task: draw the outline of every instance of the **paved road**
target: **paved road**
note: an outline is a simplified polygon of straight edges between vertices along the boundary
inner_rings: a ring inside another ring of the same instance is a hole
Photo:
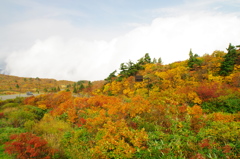
[[[29,97],[32,95],[23,94],[18,95],[20,94],[15,94],[13,95],[0,95],[0,100],[13,99],[15,99],[17,97]],[[72,95],[75,97],[92,97],[89,95],[81,94],[75,95],[77,94]],[[42,94],[44,93],[37,94],[39,93],[34,93],[33,95],[36,96]]]
[[[17,94],[13,94],[15,95],[0,95],[0,100],[13,99],[15,99],[17,97],[28,97],[32,95],[20,94],[21,95]],[[40,94],[33,94],[35,96]]]

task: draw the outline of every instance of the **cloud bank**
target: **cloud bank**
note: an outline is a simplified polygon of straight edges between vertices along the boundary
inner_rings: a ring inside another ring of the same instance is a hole
[[[13,75],[28,77],[34,77],[64,79],[76,81],[79,80],[101,80],[107,77],[113,71],[119,68],[120,64],[129,60],[135,61],[145,55],[145,53],[149,53],[151,57],[157,58],[161,57],[165,64],[173,62],[187,59],[190,48],[192,48],[193,52],[202,55],[205,53],[211,54],[214,50],[225,50],[229,43],[236,45],[240,45],[240,32],[239,28],[240,24],[240,18],[233,14],[209,13],[203,12],[196,14],[188,14],[176,16],[157,18],[153,20],[151,24],[142,25],[122,35],[117,36],[108,40],[94,40],[84,39],[84,32],[80,31],[75,27],[69,23],[56,23],[63,26],[56,27],[55,31],[51,28],[46,30],[54,31],[45,35],[40,35],[38,40],[31,41],[31,45],[25,46],[24,48],[12,50],[6,54],[5,62],[6,66],[6,71]],[[36,26],[32,33],[41,28]]]

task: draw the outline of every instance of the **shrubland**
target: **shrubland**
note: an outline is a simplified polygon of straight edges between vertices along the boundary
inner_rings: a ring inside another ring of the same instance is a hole
[[[215,51],[210,55],[206,54],[200,57],[190,51],[188,60],[163,65],[160,59],[153,59],[147,54],[136,63],[130,62],[121,64],[120,73],[115,75],[116,71],[111,73],[102,87],[92,87],[90,83],[85,91],[89,96],[77,96],[75,91],[61,91],[57,93],[48,93],[25,98],[4,101],[0,101],[0,145],[0,154],[6,158],[59,158],[63,159],[100,158],[140,158],[144,159],[153,158],[165,158],[200,159],[221,158],[232,159],[240,157],[240,75],[240,52],[237,46],[228,45],[227,53],[220,51]],[[135,75],[143,75],[143,81],[135,82]]]

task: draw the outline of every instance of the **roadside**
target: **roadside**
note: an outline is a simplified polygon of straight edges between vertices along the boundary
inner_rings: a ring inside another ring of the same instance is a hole
[[[28,97],[32,96],[32,95],[22,94],[14,94],[12,95],[0,95],[0,100],[14,99],[17,97]],[[36,93],[34,94],[32,94],[35,96],[40,95]]]
[[[18,94],[6,95],[0,95],[0,100],[15,99],[17,97],[24,97],[37,96],[41,94],[44,94],[42,93],[41,93],[37,94],[39,93],[34,93],[31,95],[27,95],[27,93],[20,93],[22,94]],[[91,95],[87,94],[80,93],[76,94],[71,94],[75,97],[91,97]]]

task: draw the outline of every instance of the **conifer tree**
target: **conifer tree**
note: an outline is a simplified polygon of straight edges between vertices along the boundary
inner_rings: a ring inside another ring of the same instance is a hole
[[[156,58],[154,58],[153,61],[154,64],[158,63],[157,62]]]
[[[77,89],[76,86],[74,86],[73,93],[77,93]]]
[[[202,62],[202,61],[197,58],[198,57],[200,57],[196,54],[193,54],[191,48],[189,54],[188,66],[192,69],[197,66],[200,66]]]
[[[223,76],[227,76],[231,74],[234,69],[234,66],[236,62],[237,58],[236,47],[232,45],[230,44],[232,43],[230,43],[227,49],[228,53],[224,56],[224,60],[221,64],[220,68],[219,75]]]
[[[144,57],[144,62],[147,63],[151,63],[151,59],[149,55],[149,53],[146,53]]]
[[[110,74],[105,80],[105,81],[110,82],[112,82],[112,78],[116,77],[115,73],[118,72],[116,70],[111,73]]]
[[[162,60],[161,57],[159,58],[158,59],[157,63],[162,64]]]
[[[80,88],[79,86],[79,91],[83,91],[84,87],[85,88],[83,84],[81,82]]]

